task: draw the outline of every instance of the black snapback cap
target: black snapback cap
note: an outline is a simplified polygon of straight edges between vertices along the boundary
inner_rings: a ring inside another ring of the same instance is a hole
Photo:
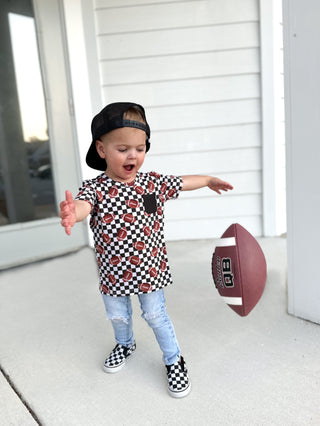
[[[118,128],[127,127],[133,127],[145,131],[146,135],[146,153],[150,148],[150,128],[147,122],[144,108],[139,104],[128,102],[118,102],[116,103],[112,103],[103,108],[93,119],[91,125],[92,141],[86,156],[86,162],[88,166],[94,169],[105,171],[107,167],[105,159],[100,157],[96,149],[96,140],[107,133]],[[142,122],[133,120],[124,119],[123,117],[125,112],[131,108],[136,109],[142,116],[146,124]]]

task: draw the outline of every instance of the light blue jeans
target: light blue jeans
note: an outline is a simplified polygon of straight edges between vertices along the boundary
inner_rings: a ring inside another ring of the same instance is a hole
[[[150,293],[139,294],[138,296],[142,312],[142,316],[153,330],[163,355],[163,360],[166,365],[170,365],[178,361],[180,357],[180,350],[175,333],[173,325],[168,315],[166,310],[164,293],[161,288],[160,290]],[[116,342],[124,346],[131,346],[134,341],[132,322],[132,308],[130,296],[114,297],[102,294],[108,318],[111,322],[114,330],[115,338]]]

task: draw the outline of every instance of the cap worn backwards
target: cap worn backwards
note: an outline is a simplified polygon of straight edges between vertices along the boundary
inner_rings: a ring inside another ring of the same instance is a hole
[[[86,157],[86,162],[88,166],[94,169],[105,171],[107,166],[105,159],[100,157],[96,149],[96,140],[100,138],[103,135],[116,129],[124,127],[130,127],[142,130],[146,133],[146,153],[150,148],[150,128],[147,122],[144,108],[139,104],[127,102],[116,102],[108,105],[99,112],[93,119],[91,125],[92,141]],[[138,121],[125,119],[123,114],[131,108],[137,109],[143,118],[145,123]]]

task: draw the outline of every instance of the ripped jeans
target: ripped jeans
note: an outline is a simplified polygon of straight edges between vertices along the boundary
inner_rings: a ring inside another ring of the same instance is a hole
[[[142,312],[142,316],[153,330],[157,341],[163,354],[163,360],[166,365],[170,365],[178,361],[180,357],[180,349],[176,337],[173,325],[168,315],[166,310],[164,293],[162,289],[151,293],[138,294],[138,296]],[[116,342],[124,346],[131,346],[134,341],[132,322],[132,308],[130,296],[114,297],[103,294],[103,299],[108,317],[112,324],[114,331]]]

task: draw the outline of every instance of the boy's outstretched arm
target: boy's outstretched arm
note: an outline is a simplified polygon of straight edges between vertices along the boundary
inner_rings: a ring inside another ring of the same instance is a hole
[[[219,178],[210,176],[192,175],[182,176],[183,184],[182,191],[186,191],[193,190],[205,187],[207,187],[221,195],[221,191],[225,191],[232,190],[233,186],[227,182],[223,181]]]
[[[88,202],[79,200],[74,200],[70,191],[66,191],[66,199],[60,203],[60,213],[59,215],[61,219],[61,225],[65,228],[65,232],[69,235],[71,234],[71,229],[77,221],[79,222],[86,218],[90,213],[91,209],[91,205]]]

